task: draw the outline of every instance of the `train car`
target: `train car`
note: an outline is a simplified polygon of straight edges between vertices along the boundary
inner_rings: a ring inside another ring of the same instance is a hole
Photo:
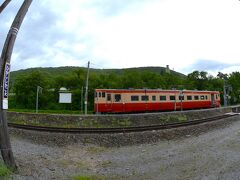
[[[220,107],[220,93],[217,91],[209,91],[187,90],[171,90],[149,89],[96,89],[95,92],[94,105],[94,109],[95,113],[126,113],[143,112],[166,111],[182,110],[191,109],[200,109],[207,108]]]

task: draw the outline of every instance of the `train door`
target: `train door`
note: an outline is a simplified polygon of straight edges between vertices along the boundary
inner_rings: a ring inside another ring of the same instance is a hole
[[[119,113],[125,112],[124,95],[123,97],[124,94],[122,93],[117,93],[119,94],[114,94],[114,98],[113,111]]]
[[[214,94],[211,94],[211,106],[214,107],[215,105],[215,98]]]
[[[121,102],[122,106],[122,111],[120,111],[124,113],[125,111],[125,104],[126,94],[123,93],[121,94],[122,96]]]
[[[105,104],[106,108],[107,113],[108,112],[112,112],[112,94],[111,93],[107,93],[106,96],[106,106]]]
[[[148,96],[147,92],[145,88],[145,94],[146,95],[142,96],[142,101],[146,102],[145,103],[145,107],[144,111],[148,111],[149,109],[149,101],[148,103],[149,99],[149,94]]]

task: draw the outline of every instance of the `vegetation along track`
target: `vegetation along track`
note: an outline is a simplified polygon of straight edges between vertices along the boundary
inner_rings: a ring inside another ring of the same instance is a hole
[[[194,120],[185,122],[181,122],[164,124],[146,126],[128,127],[105,128],[65,128],[40,126],[26,125],[12,123],[8,123],[9,127],[17,128],[22,129],[38,131],[52,132],[65,133],[121,133],[134,132],[149,131],[154,130],[167,129],[181,127],[185,126],[194,125],[207,122],[216,121],[222,119],[239,115],[238,113],[228,113],[226,114],[203,119]]]

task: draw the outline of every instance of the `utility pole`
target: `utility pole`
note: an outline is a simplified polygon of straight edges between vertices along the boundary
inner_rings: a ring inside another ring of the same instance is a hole
[[[90,61],[88,61],[88,65],[87,74],[86,82],[85,97],[85,102],[84,100],[85,108],[85,115],[87,115],[87,111],[88,99],[88,85],[89,75]]]
[[[0,15],[2,12],[9,3],[11,0],[5,0],[0,7]]]
[[[227,86],[226,85],[226,81],[224,77],[223,81],[224,79],[223,91],[224,89],[224,96],[223,94],[224,102],[224,107],[227,107],[228,103],[227,102],[227,94],[226,90]]]
[[[180,92],[180,96],[179,96],[181,99],[180,98],[181,102],[181,112],[183,110],[183,106],[182,102],[184,99],[184,94],[182,89]]]
[[[32,0],[24,0],[24,1],[19,10],[13,22],[9,31],[3,47],[2,53],[0,59],[0,81],[2,90],[0,90],[0,141],[0,145],[2,157],[7,167],[9,167],[14,170],[17,168],[13,155],[12,149],[11,147],[8,129],[7,120],[8,98],[9,74],[10,76],[10,62],[13,49],[17,34],[25,16],[32,2]]]
[[[226,107],[228,103],[227,100],[228,102],[227,98],[228,100],[227,95],[228,97],[227,87],[228,89],[227,83],[227,79],[228,77],[227,76],[229,75],[225,74],[224,74],[220,72],[219,71],[217,76],[222,79],[223,79],[223,84],[224,82],[223,87],[223,94],[224,92],[223,96],[224,102],[224,106]]]
[[[83,87],[82,85],[81,92],[81,113],[83,113]]]
[[[39,96],[39,92],[42,93],[42,89],[44,89],[40,86],[37,86],[36,100],[36,113],[38,113],[38,102]]]

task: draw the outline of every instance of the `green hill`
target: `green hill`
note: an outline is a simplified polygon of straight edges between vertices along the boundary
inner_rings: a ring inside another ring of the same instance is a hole
[[[10,77],[11,83],[14,83],[16,79],[17,78],[21,78],[21,76],[25,76],[31,73],[31,72],[38,71],[43,74],[44,74],[46,78],[50,80],[55,78],[59,76],[66,76],[66,77],[73,73],[75,71],[82,70],[86,70],[86,68],[84,67],[67,66],[63,67],[59,67],[33,68],[26,69],[22,70],[14,71],[11,72],[11,79]],[[122,74],[126,71],[133,71],[140,72],[147,71],[162,74],[166,73],[166,68],[162,67],[134,67],[134,68],[114,69],[96,69],[90,68],[90,73],[103,74],[114,73],[118,74]],[[172,70],[170,70],[171,74],[177,75],[178,76],[182,78],[183,78],[187,77],[183,74]]]

